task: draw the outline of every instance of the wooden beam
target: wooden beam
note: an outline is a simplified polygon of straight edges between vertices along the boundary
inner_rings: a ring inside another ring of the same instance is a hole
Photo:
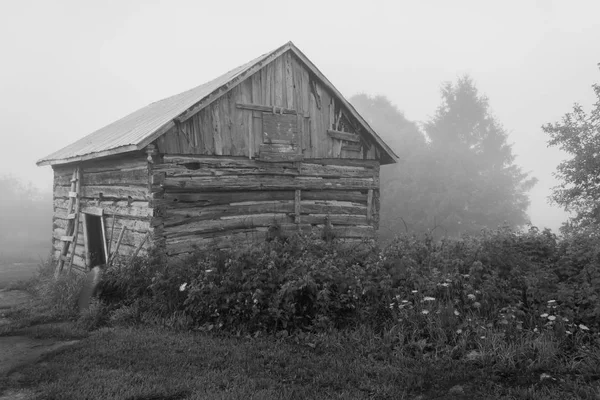
[[[272,112],[276,114],[291,114],[296,115],[298,114],[297,110],[280,107],[269,106],[265,105],[253,104],[240,103],[236,103],[236,107],[240,109],[246,109],[256,111],[268,112]]]
[[[61,236],[60,239],[61,241],[66,242],[73,242],[73,238],[75,238],[71,235],[72,236]]]
[[[341,140],[359,143],[361,142],[360,136],[352,133],[345,132],[328,129],[327,134],[333,138]]]

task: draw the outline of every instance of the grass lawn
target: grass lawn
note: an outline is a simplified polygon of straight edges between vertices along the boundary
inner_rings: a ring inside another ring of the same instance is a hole
[[[314,399],[556,399],[595,398],[591,388],[578,387],[573,383],[565,385],[549,380],[540,383],[539,373],[500,377],[467,361],[418,360],[399,357],[392,349],[386,349],[378,343],[367,343],[359,332],[314,336],[309,340],[297,343],[290,339],[221,337],[204,333],[178,332],[146,327],[132,328],[103,328],[76,345],[49,355],[39,363],[22,368],[18,380],[0,380],[0,386],[34,389],[37,399]],[[457,385],[462,385],[462,390],[450,390]]]

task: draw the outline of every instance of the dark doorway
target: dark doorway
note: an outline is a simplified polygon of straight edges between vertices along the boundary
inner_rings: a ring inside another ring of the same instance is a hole
[[[102,216],[93,215],[84,213],[84,224],[86,249],[87,253],[86,255],[88,268],[92,268],[96,266],[105,264],[107,260],[105,231]]]

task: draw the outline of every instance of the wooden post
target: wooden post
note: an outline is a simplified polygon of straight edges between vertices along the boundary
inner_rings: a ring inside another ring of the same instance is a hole
[[[368,191],[367,204],[367,222],[370,223],[371,223],[373,211],[373,189],[369,189]]]
[[[301,206],[300,208],[301,202],[301,190],[295,190],[295,200],[294,204],[295,216],[295,223],[299,225],[300,224]]]

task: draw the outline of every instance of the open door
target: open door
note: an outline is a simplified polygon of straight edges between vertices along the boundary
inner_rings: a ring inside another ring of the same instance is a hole
[[[87,267],[91,269],[96,266],[106,264],[108,259],[107,244],[102,209],[83,210],[83,218],[84,240],[85,246]]]

